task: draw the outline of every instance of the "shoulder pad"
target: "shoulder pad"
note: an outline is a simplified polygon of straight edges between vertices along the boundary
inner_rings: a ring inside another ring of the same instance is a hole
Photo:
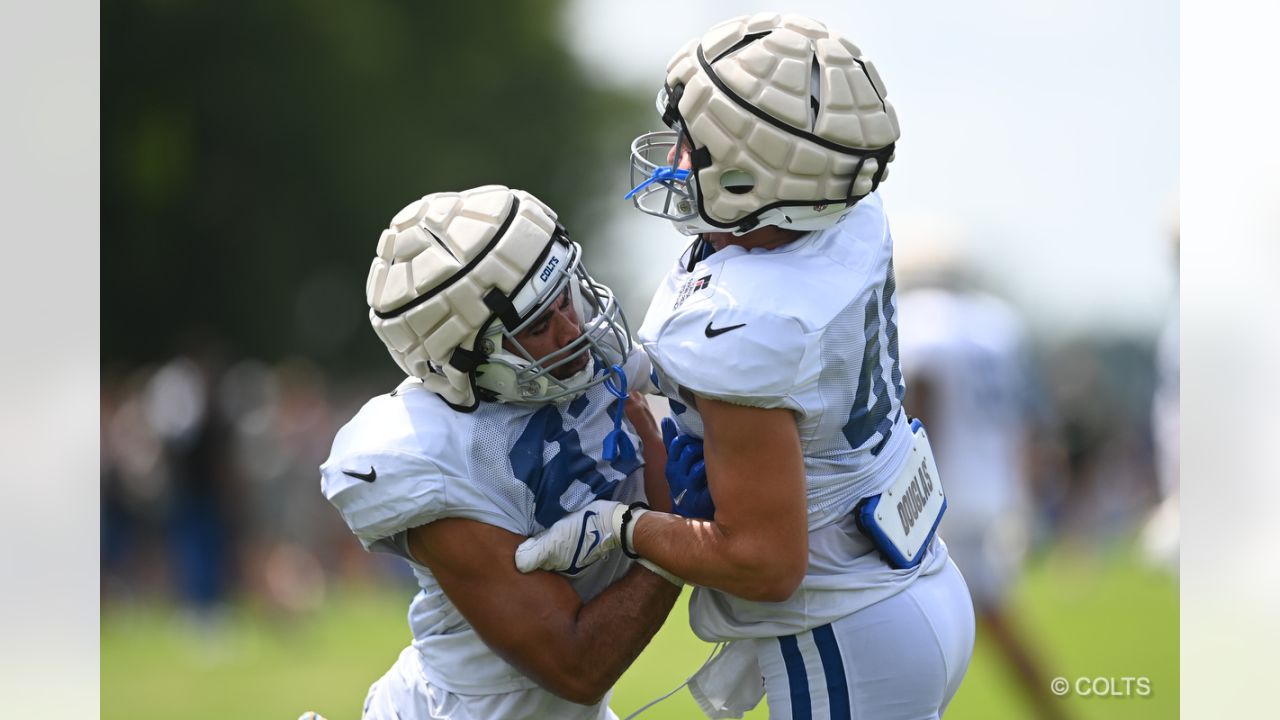
[[[762,407],[798,407],[792,398],[797,389],[817,380],[820,371],[819,332],[807,333],[797,319],[740,307],[717,307],[707,304],[673,316],[644,347],[657,366],[677,384],[697,394],[739,404]]]
[[[443,517],[447,512],[445,478],[436,465],[427,459],[400,452],[379,451],[375,452],[358,452],[327,460],[320,468],[324,495],[340,512],[345,522],[367,548],[380,540]]]

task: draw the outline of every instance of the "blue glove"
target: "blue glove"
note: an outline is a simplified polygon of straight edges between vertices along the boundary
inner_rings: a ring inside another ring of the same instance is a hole
[[[708,486],[703,453],[703,440],[692,435],[680,434],[674,420],[667,416],[661,423],[664,444],[667,450],[667,459],[665,471],[672,503],[672,513],[683,517],[709,520],[714,518],[715,508]]]

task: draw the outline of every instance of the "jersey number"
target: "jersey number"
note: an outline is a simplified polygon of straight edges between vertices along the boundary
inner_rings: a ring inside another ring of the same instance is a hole
[[[882,367],[880,329],[882,318],[881,303],[873,292],[864,309],[864,333],[866,340],[854,399],[848,420],[842,432],[852,448],[857,449],[877,433],[883,434],[880,440],[870,451],[877,456],[887,443],[901,411],[900,403],[905,391],[899,360],[898,337],[893,298],[896,287],[892,261],[890,261],[883,289],[883,321],[891,366],[888,381],[893,383],[895,400],[888,395],[886,375]],[[890,410],[897,403],[899,412],[890,417]],[[873,392],[875,397],[874,402],[869,399]]]
[[[577,481],[587,486],[595,499],[611,495],[621,480],[610,480],[597,470],[595,459],[584,452],[576,429],[565,430],[560,410],[555,405],[546,405],[532,416],[509,454],[515,476],[528,486],[534,495],[536,521],[543,527],[549,527],[572,510],[561,505],[573,482]],[[611,467],[625,477],[639,467],[642,462],[637,458],[612,461]],[[547,443],[557,444],[557,451],[552,458],[544,463],[544,448]]]

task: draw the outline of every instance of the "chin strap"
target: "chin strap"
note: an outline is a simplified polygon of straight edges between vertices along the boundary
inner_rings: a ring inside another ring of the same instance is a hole
[[[613,414],[614,428],[605,436],[602,455],[604,460],[612,462],[616,460],[630,461],[636,457],[636,451],[632,442],[623,429],[622,424],[625,411],[625,403],[628,397],[626,373],[620,364],[615,364],[609,370],[610,376],[604,380],[604,386],[617,400]],[[613,375],[618,378],[617,384],[613,380]]]

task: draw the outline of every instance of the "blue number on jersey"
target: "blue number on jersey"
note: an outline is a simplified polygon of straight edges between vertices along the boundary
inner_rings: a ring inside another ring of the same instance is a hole
[[[530,419],[509,454],[515,476],[527,485],[534,494],[535,519],[542,527],[549,527],[562,517],[577,508],[564,508],[561,503],[563,496],[575,480],[588,486],[596,499],[611,495],[621,479],[609,480],[596,469],[596,460],[584,452],[576,429],[565,430],[560,410],[554,405],[548,404],[536,412]],[[617,460],[610,465],[625,478],[642,464],[637,457],[625,461]],[[544,447],[546,443],[558,444],[558,451],[549,462],[543,463]]]
[[[858,449],[876,433],[882,434],[881,440],[871,449],[872,455],[878,455],[890,437],[897,413],[890,417],[889,411],[894,402],[886,391],[887,385],[881,362],[880,326],[881,320],[881,304],[873,292],[864,309],[864,333],[866,340],[855,395],[848,420],[842,431],[852,448]],[[905,391],[900,366],[897,331],[893,298],[896,287],[892,262],[890,262],[883,290],[885,332],[891,365],[889,381],[895,386],[896,401],[900,403]],[[876,397],[874,403],[868,403],[872,391]]]

